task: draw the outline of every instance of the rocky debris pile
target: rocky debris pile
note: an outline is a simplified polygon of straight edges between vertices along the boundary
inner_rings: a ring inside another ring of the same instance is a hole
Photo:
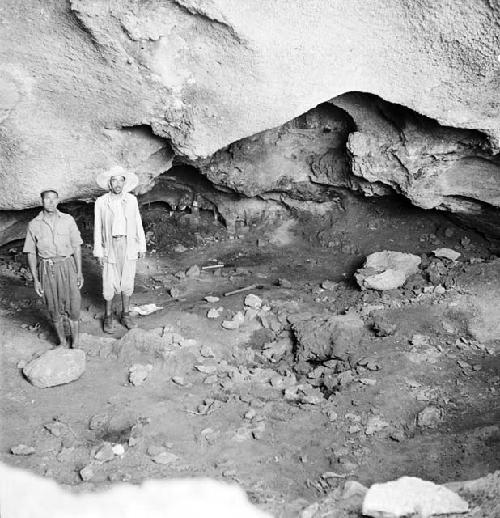
[[[24,366],[23,371],[24,376],[35,386],[41,388],[48,388],[63,384],[69,383],[79,378],[85,372],[86,364],[86,359],[85,352],[80,349],[67,349],[57,348],[46,352],[35,358]]]
[[[355,273],[355,277],[361,289],[386,290],[390,290],[398,288],[402,286],[410,275],[417,273],[422,259],[418,256],[401,252],[387,251],[373,253],[367,257],[364,266]]]
[[[327,317],[315,317],[305,320],[293,320],[292,329],[297,342],[296,351],[296,360],[301,363],[311,361],[319,362],[335,359],[345,360],[350,352],[354,351],[359,344],[364,332],[364,322],[355,314],[346,314]]]

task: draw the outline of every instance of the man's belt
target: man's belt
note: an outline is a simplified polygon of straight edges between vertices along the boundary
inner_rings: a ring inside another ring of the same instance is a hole
[[[51,265],[63,262],[72,256],[54,256],[48,258],[40,257],[40,261],[47,264]]]

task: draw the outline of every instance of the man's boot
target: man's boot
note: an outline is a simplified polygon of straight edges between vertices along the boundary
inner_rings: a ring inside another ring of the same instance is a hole
[[[77,319],[76,321],[70,320],[70,326],[72,339],[72,343],[71,347],[74,348],[78,348],[79,344],[79,322]]]
[[[132,318],[129,312],[127,311],[128,312],[123,312],[121,318],[121,322],[126,328],[130,330],[131,329],[137,328],[138,326],[137,322],[133,319]]]
[[[62,319],[59,319],[58,321],[54,323],[54,325],[57,335],[59,342],[58,346],[61,347],[66,347],[67,345],[66,335],[64,327],[64,323]]]
[[[113,334],[115,330],[114,322],[112,314],[105,314],[103,324],[103,328],[104,332],[109,334]]]

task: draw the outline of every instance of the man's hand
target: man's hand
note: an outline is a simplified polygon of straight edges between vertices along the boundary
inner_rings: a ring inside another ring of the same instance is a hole
[[[138,255],[139,259],[141,259],[145,257],[146,256],[146,252],[139,252]]]
[[[34,280],[34,288],[36,293],[39,297],[43,297],[44,292],[41,286],[41,284],[39,280]]]
[[[83,287],[84,281],[83,275],[80,272],[77,276],[77,285],[78,289],[81,289]]]
[[[97,260],[98,263],[101,267],[104,266],[104,258],[102,257],[98,257]]]

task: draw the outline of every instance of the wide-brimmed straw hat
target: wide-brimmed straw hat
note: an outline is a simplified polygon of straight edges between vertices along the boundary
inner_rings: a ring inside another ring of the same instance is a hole
[[[106,171],[99,173],[96,177],[96,181],[99,186],[100,187],[105,190],[109,190],[109,181],[111,177],[117,176],[121,176],[125,178],[125,183],[123,189],[124,192],[129,192],[136,188],[139,182],[139,178],[136,174],[132,172],[127,170],[121,166],[117,165]]]

